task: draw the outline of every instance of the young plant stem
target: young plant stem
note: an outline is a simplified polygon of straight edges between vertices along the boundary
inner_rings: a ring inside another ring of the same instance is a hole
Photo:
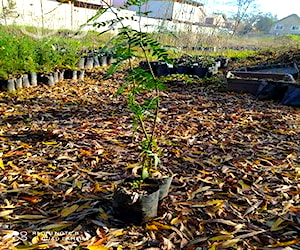
[[[140,115],[137,115],[137,116],[139,120],[140,125],[143,131],[145,137],[147,141],[149,140],[149,136],[147,132],[143,121]]]
[[[113,9],[113,8],[104,1],[103,1],[104,3],[110,10],[115,16],[117,20],[118,20],[122,27],[125,31],[125,35],[127,36],[128,40],[130,40],[130,36],[128,32],[125,29],[125,27],[118,15]],[[147,141],[149,140],[149,136],[146,130],[144,122],[141,117],[140,115],[136,115],[137,117],[143,132],[145,137]],[[133,71],[133,67],[131,57],[129,57],[128,60],[130,71]],[[128,51],[130,55],[131,53],[131,45],[132,44],[128,43]],[[134,78],[133,80],[133,88],[135,88],[136,84],[136,82]],[[153,70],[151,68],[151,72],[154,77],[154,75]],[[150,66],[150,64],[149,60],[147,60],[149,64]]]
[[[157,84],[156,85],[155,89],[157,100],[155,111],[155,116],[153,125],[152,130],[151,136],[150,137],[150,141],[147,137],[148,144],[146,149],[152,151],[153,137],[154,139],[156,129],[159,112],[159,90]],[[152,68],[146,51],[142,41],[142,37],[141,20],[141,2],[139,5],[139,14],[140,12],[139,21],[139,25],[140,41],[140,45],[142,49],[144,56],[149,68],[153,79],[156,80],[156,78]]]

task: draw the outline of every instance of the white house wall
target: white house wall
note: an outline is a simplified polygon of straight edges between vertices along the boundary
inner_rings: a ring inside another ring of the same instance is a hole
[[[282,35],[289,34],[300,35],[300,19],[299,17],[295,15],[292,15],[288,17],[278,21],[273,24],[270,30],[270,33],[274,35]],[[293,29],[292,27],[296,28],[298,29]]]
[[[75,7],[70,4],[62,4],[52,0],[43,0],[43,9],[41,10],[40,1],[34,0],[16,0],[17,8],[15,11],[19,17],[14,17],[7,20],[8,24],[24,25],[40,27],[57,30],[58,29],[65,29],[78,30],[80,26],[86,23],[88,19],[94,16],[97,12],[97,10]],[[217,31],[215,29],[202,27],[195,25],[190,25],[183,23],[179,23],[167,20],[159,19],[155,18],[141,17],[141,24],[143,31],[150,32],[159,32],[163,30],[175,31],[179,32],[182,31],[184,32],[189,31],[209,34]],[[117,12],[119,16],[127,17],[128,19],[124,20],[124,24],[136,29],[140,28],[138,22],[131,19],[139,20],[139,18],[134,11],[126,10],[119,11],[114,8],[114,12]],[[109,20],[114,19],[115,15],[109,10],[95,21],[97,22],[103,22]],[[97,28],[91,25],[84,27],[84,29],[102,31],[107,29],[103,27]],[[114,25],[115,31],[116,33],[118,28],[122,26],[118,25]],[[44,14],[42,19],[42,13]]]
[[[170,1],[165,1],[157,0],[159,1],[153,0],[151,0],[146,3],[147,4],[142,5],[141,10],[143,12],[150,12],[147,16],[151,18],[155,18],[162,19],[170,20],[172,19],[172,15],[173,7],[174,2]],[[139,11],[139,7],[137,6],[131,6],[127,9],[132,10],[137,12]]]
[[[203,7],[198,7],[190,4],[177,2],[174,2],[174,7],[173,12],[172,19],[175,20],[186,22],[194,23],[198,23],[202,21],[204,17],[203,12],[201,9]]]

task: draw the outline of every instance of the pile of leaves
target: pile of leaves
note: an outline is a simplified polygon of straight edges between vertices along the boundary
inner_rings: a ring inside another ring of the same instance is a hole
[[[259,101],[248,95],[218,92],[202,84],[194,83],[176,85],[176,80],[161,94],[162,108],[160,115],[159,132],[162,164],[175,174],[169,196],[160,204],[158,217],[142,225],[127,225],[113,217],[112,202],[114,186],[137,166],[139,138],[132,132],[131,117],[124,97],[115,95],[123,80],[124,74],[120,72],[106,80],[100,71],[92,72],[85,81],[61,83],[52,88],[42,87],[21,90],[15,94],[0,93],[0,196],[0,249],[123,249],[211,249],[224,248],[245,249],[278,248],[289,246],[299,250],[300,212],[299,200],[300,190],[300,124],[300,110],[268,101]]]

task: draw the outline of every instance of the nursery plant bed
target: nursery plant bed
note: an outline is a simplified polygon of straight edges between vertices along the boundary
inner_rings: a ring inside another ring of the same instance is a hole
[[[248,67],[244,67],[240,69],[241,71],[254,72],[264,72],[276,74],[280,74],[281,73],[286,74],[290,74],[295,78],[293,79],[297,79],[299,75],[299,70],[296,64],[294,63],[290,63],[286,64],[282,64],[264,65],[260,65]]]
[[[255,95],[259,94],[268,83],[275,84],[288,84],[295,83],[293,76],[289,74],[279,73],[250,72],[238,71],[230,71],[227,75],[227,86],[229,91],[244,93],[249,93]]]

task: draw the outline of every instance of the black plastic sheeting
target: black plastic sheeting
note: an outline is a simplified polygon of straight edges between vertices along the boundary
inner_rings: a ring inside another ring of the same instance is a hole
[[[289,85],[287,91],[286,91],[284,96],[281,102],[282,105],[294,106],[295,107],[300,107],[300,85]]]
[[[299,69],[293,64],[288,64],[289,68],[285,65],[280,65],[275,69],[269,67],[265,67],[262,71],[260,67],[244,67],[245,71],[230,71],[227,75],[228,90],[238,92],[245,93],[249,93],[255,95],[258,100],[274,100],[280,102],[280,104],[290,106],[296,107],[300,107],[300,84],[297,84],[293,77],[291,73],[295,73],[295,77],[298,77]],[[286,69],[294,71],[289,73],[284,72]],[[276,71],[281,71],[283,72],[272,72],[272,70]]]
[[[273,100],[280,101],[281,104],[289,106],[300,107],[300,85],[292,84],[294,85],[275,83],[268,83],[257,95],[257,99],[262,100]]]
[[[288,89],[288,84],[278,83],[274,83],[267,83],[265,87],[257,94],[257,98],[260,100],[274,100],[281,101],[283,98],[285,94]]]

